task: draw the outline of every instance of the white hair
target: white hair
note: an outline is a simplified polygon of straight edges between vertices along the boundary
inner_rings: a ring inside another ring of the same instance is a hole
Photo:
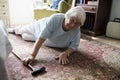
[[[83,8],[79,6],[75,6],[77,7],[74,7],[67,11],[65,15],[65,18],[69,19],[71,17],[75,16],[76,18],[76,16],[80,19],[81,23],[81,25],[83,25],[85,21],[86,17],[86,16],[85,12]]]

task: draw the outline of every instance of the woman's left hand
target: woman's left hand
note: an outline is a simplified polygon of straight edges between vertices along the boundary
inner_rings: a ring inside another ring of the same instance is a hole
[[[59,57],[59,63],[62,64],[68,64],[69,62],[68,58],[68,54],[65,52],[64,52],[60,54]]]

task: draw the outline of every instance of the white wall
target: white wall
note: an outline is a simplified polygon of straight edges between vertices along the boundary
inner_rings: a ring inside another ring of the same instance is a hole
[[[120,0],[111,0],[113,1],[112,4],[110,17],[110,20],[112,20],[117,17],[120,18]]]
[[[33,21],[33,0],[9,0],[9,4],[10,18],[10,22],[12,26],[14,26],[22,24],[26,24],[32,21]]]

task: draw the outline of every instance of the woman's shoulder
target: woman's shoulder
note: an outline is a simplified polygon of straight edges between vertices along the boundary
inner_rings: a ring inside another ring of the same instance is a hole
[[[60,18],[65,16],[65,14],[61,13],[57,13],[52,15],[49,17]]]

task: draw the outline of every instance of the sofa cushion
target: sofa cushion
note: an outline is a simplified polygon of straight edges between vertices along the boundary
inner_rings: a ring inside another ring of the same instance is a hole
[[[65,0],[67,3],[72,4],[72,0]]]
[[[57,9],[58,7],[58,3],[59,5],[60,0],[51,0],[51,4],[50,7],[54,9]]]

